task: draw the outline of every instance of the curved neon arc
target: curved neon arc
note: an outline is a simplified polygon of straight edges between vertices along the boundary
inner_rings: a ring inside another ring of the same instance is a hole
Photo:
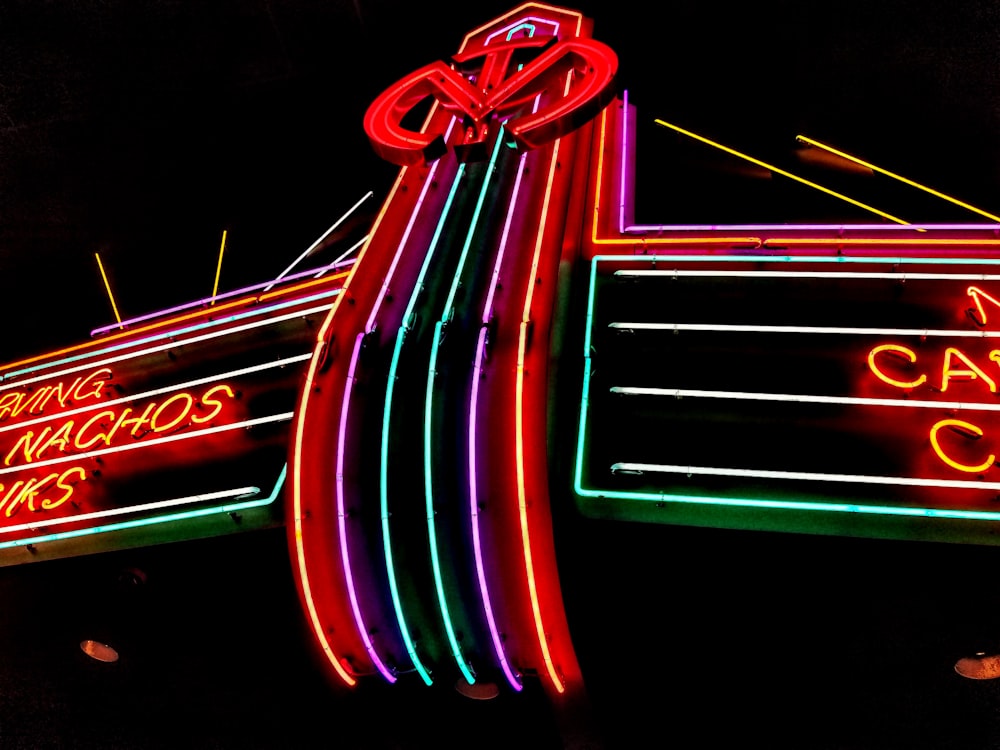
[[[511,198],[508,205],[494,268],[484,306],[472,377],[468,432],[469,496],[471,524],[477,575],[493,646],[506,679],[514,689],[520,691],[523,687],[520,677],[516,674],[508,660],[495,619],[486,578],[485,565],[483,557],[479,519],[478,476],[476,462],[479,386],[486,351],[487,327],[493,314],[493,303],[508,242],[511,227],[527,159],[527,153],[523,153],[520,157]]]
[[[424,455],[425,501],[433,571],[439,607],[442,613],[451,650],[462,673],[469,684],[475,684],[475,677],[469,668],[455,634],[443,582],[437,540],[435,517],[433,506],[434,491],[433,486],[433,450],[434,442],[432,432],[433,394],[438,353],[442,330],[454,311],[454,303],[481,214],[496,168],[496,163],[503,140],[502,126],[496,139],[470,223],[441,317],[435,326],[429,362],[425,399],[424,444]],[[482,591],[484,599],[488,600],[488,592]]]
[[[554,142],[535,246],[519,332],[515,394],[515,439],[516,473],[519,515],[530,602],[536,630],[536,635],[549,678],[558,693],[563,693],[566,688],[565,682],[556,667],[550,651],[546,629],[543,620],[534,569],[527,508],[524,456],[524,406],[523,401],[525,356],[533,295],[544,235],[560,146],[562,141],[558,139]]]
[[[432,395],[436,360],[443,325],[440,321],[435,324],[430,357],[431,368],[427,381],[425,396],[424,435],[424,473],[426,518],[433,573],[438,604],[444,624],[452,655],[456,662],[463,676],[470,685],[475,684],[476,679],[465,659],[457,639],[444,587],[437,538],[433,497],[431,462],[432,428]]]
[[[303,513],[301,468],[302,464],[303,427],[313,389],[317,369],[325,343],[321,340],[316,345],[302,389],[302,402],[299,408],[299,414],[294,437],[294,467],[292,484],[294,537],[297,566],[310,625],[323,653],[341,680],[348,686],[354,686],[357,680],[345,669],[328,640],[326,631],[315,605],[303,543]]]
[[[399,363],[405,338],[411,327],[412,316],[431,262],[464,172],[464,165],[460,165],[452,184],[420,269],[403,317],[403,325],[398,329],[390,366],[386,392],[380,450],[380,507],[382,526],[383,550],[388,572],[394,611],[408,651],[420,676],[427,685],[432,684],[431,676],[419,658],[410,635],[398,590],[398,582],[393,560],[388,503],[388,462],[391,414]]]
[[[365,334],[360,332],[356,338],[345,383],[337,442],[336,463],[336,496],[340,554],[353,616],[359,633],[363,641],[365,648],[377,669],[388,682],[394,683],[397,679],[393,671],[387,667],[377,652],[372,641],[361,610],[357,595],[347,539],[347,529],[346,525],[347,513],[345,499],[344,481],[346,442],[346,432],[348,420],[350,399],[356,374],[357,363]]]

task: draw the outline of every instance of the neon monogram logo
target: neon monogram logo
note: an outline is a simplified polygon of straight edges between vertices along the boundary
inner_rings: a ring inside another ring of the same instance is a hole
[[[439,60],[412,72],[387,89],[369,106],[363,125],[376,152],[385,160],[404,166],[434,161],[447,151],[442,132],[415,132],[402,123],[405,117],[428,97],[433,97],[447,110],[462,118],[464,129],[460,143],[454,147],[461,161],[485,158],[489,138],[499,129],[496,123],[509,115],[504,128],[520,150],[538,148],[564,135],[588,121],[611,101],[618,56],[606,45],[593,39],[579,37],[560,40],[553,36],[526,36],[494,42],[453,56],[451,66]],[[545,102],[533,113],[528,105],[535,97],[546,93]]]

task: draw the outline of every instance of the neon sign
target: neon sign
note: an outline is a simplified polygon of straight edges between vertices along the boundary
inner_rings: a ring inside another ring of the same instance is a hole
[[[444,130],[412,131],[402,124],[405,116],[427,97],[433,97],[445,110],[464,120],[462,138],[453,146],[461,159],[485,158],[487,140],[496,137],[501,119],[508,115],[504,128],[519,149],[534,149],[551,142],[593,118],[612,98],[618,56],[606,45],[592,38],[534,34],[534,26],[526,23],[508,33],[507,39],[488,38],[482,45],[469,45],[452,57],[453,64],[436,61],[412,72],[385,90],[368,108],[363,123],[374,149],[383,159],[403,166],[431,162],[445,153]],[[517,110],[549,89],[560,89],[569,73],[573,73],[574,85],[539,109],[516,114]]]
[[[242,529],[274,523],[272,506],[284,480],[287,426],[290,422],[299,373],[307,358],[312,325],[332,307],[346,273],[303,281],[299,275],[260,294],[227,295],[225,304],[193,311],[188,307],[164,315],[144,317],[134,329],[117,330],[106,337],[7,366],[0,373],[0,565],[62,554],[59,542],[90,535],[90,549],[113,549],[128,535],[154,526],[169,538],[225,532],[238,516]]]
[[[597,257],[593,260],[583,406],[581,410],[575,485],[583,509],[602,516],[616,503],[618,518],[630,508],[643,519],[703,517],[701,523],[721,524],[711,509],[730,514],[724,525],[741,525],[740,514],[752,514],[753,524],[802,530],[845,531],[829,514],[847,513],[864,519],[850,533],[913,536],[914,528],[894,526],[893,519],[922,519],[921,535],[949,536],[957,521],[1000,521],[994,502],[1000,481],[992,475],[998,449],[994,436],[1000,359],[1000,332],[987,325],[997,301],[991,292],[1000,281],[1000,260],[897,258],[698,256]],[[950,519],[951,526],[928,525],[931,519]],[[641,420],[652,433],[636,429],[633,420]],[[655,434],[657,442],[634,437]]]
[[[948,346],[932,360],[933,353],[925,351],[920,354],[911,347],[894,343],[885,343],[873,347],[867,357],[869,370],[879,381],[904,392],[907,397],[929,390],[941,393],[953,393],[960,387],[963,397],[972,399],[966,410],[978,400],[997,393],[997,377],[996,366],[1000,364],[1000,348],[990,348],[979,361],[957,346]],[[933,422],[928,431],[929,444],[936,456],[948,467],[966,474],[984,474],[995,465],[996,455],[976,444],[987,434],[978,424],[962,419],[950,417]],[[989,338],[986,328],[988,319],[983,299],[995,306],[1000,306],[995,297],[975,286],[969,286],[966,291],[976,308],[959,305],[957,312],[971,323],[973,330],[956,333],[974,333],[973,342]]]

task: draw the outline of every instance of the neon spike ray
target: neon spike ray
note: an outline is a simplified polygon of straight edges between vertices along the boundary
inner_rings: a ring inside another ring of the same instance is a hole
[[[286,474],[287,441],[300,375],[308,363],[311,334],[340,292],[343,276],[334,275],[310,285],[288,282],[267,297],[230,295],[224,309],[178,310],[159,316],[159,322],[4,367],[0,396],[0,565],[115,548],[140,542],[190,538],[281,524],[279,498]]]

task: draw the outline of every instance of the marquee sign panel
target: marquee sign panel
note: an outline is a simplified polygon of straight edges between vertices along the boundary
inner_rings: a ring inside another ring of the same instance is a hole
[[[786,528],[839,533],[854,523],[853,533],[944,536],[977,522],[985,539],[992,538],[991,524],[1000,519],[1000,478],[994,465],[1000,449],[997,390],[1000,372],[1000,270],[995,261],[731,255],[714,257],[670,256],[597,256],[592,262],[576,484],[580,507],[590,515],[676,522],[680,519],[713,525]]]
[[[86,343],[5,367],[0,386],[0,563],[9,564],[70,553],[77,548],[65,543],[86,537],[89,552],[123,545],[123,532],[142,528],[145,541],[184,538],[228,530],[281,523],[271,508],[283,485],[288,446],[287,435],[315,323],[330,309],[345,275],[333,273],[321,278],[279,285],[273,290],[190,306],[185,310],[134,323]]]

